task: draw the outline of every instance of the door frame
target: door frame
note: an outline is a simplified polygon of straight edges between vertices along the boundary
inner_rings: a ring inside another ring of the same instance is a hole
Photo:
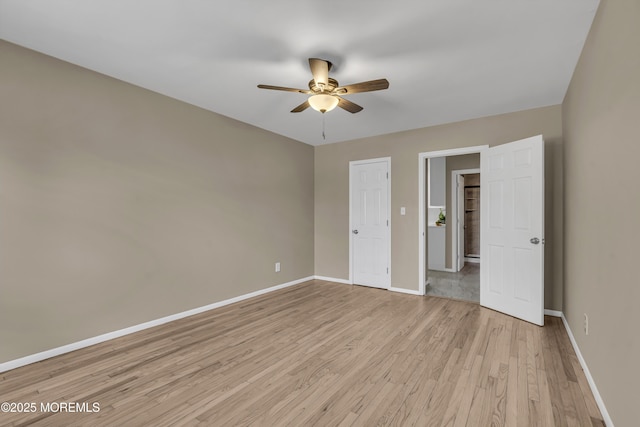
[[[434,157],[445,157],[459,155],[479,153],[482,157],[482,152],[490,147],[488,145],[476,146],[418,153],[418,171],[419,203],[418,207],[419,213],[418,217],[419,223],[418,232],[419,248],[418,272],[419,284],[419,295],[425,295],[425,290],[426,262],[425,258],[426,232],[426,207],[428,184],[425,180],[426,176],[426,159]]]
[[[459,246],[458,233],[458,209],[459,209],[457,197],[452,198],[452,211],[454,214],[454,222],[452,230],[452,262],[457,259],[460,250]],[[476,173],[480,174],[480,168],[474,168],[472,169],[467,169],[453,170],[451,178],[451,189],[455,188],[457,185],[457,176],[459,175],[472,174]],[[459,271],[457,268],[457,263],[452,264],[452,270],[455,272]]]
[[[353,277],[353,264],[354,260],[353,255],[353,236],[351,226],[352,228],[352,189],[353,185],[352,178],[352,174],[353,166],[371,163],[386,162],[388,175],[387,184],[387,216],[389,221],[388,232],[388,243],[387,248],[389,268],[389,281],[387,289],[392,288],[391,279],[392,268],[391,263],[391,227],[392,223],[391,218],[391,157],[380,157],[382,158],[377,158],[352,161],[349,162],[349,219],[347,231],[349,238],[349,277],[348,282],[352,285],[354,284]]]

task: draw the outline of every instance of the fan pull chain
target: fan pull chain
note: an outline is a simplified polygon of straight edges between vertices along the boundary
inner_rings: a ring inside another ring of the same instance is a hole
[[[326,140],[325,133],[325,115],[323,112],[322,117],[322,134],[323,140]]]

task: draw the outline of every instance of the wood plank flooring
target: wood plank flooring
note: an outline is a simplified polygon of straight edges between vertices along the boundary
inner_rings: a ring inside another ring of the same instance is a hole
[[[167,426],[171,425],[342,426],[604,426],[602,418],[560,319],[546,316],[544,329],[470,303],[435,297],[419,297],[374,289],[315,280],[0,374],[0,402],[44,403],[51,402],[98,402],[99,412],[71,412],[0,413],[0,425],[17,426]]]

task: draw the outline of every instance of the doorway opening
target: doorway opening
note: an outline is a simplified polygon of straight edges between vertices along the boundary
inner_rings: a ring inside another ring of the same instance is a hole
[[[425,288],[425,294],[439,296],[475,302],[480,302],[480,163],[479,153],[465,155],[442,157],[451,173],[450,186],[446,187],[445,191],[448,196],[446,200],[450,207],[445,226],[451,230],[443,234],[440,228],[434,230],[428,215],[427,238],[428,242],[427,261],[429,268],[427,272],[427,282]],[[442,269],[433,268],[432,262],[434,245],[433,240],[438,240],[438,232],[444,235],[451,251],[450,261],[450,267]],[[468,169],[456,169],[463,166]],[[428,185],[427,192],[432,189]]]
[[[455,217],[454,204],[458,204],[457,188],[447,177],[452,176],[453,171],[480,170],[480,153],[489,146],[476,146],[465,148],[419,153],[419,291],[421,295],[427,294],[427,286],[431,294],[479,301],[480,277],[481,264],[469,264],[468,269],[458,269],[458,234],[454,230],[457,221],[451,220]],[[473,292],[464,289],[468,283],[472,283]],[[445,221],[441,219],[441,211]]]
[[[471,262],[480,263],[480,173],[464,175],[465,180],[463,189],[464,205],[458,208],[464,210],[463,216],[464,220],[462,237],[464,241],[461,246],[462,258],[465,262]]]
[[[451,235],[451,246],[452,272],[460,272],[467,263],[480,263],[480,168],[460,169],[451,171],[451,224],[452,228]],[[479,162],[479,157],[472,157],[466,161],[473,164],[477,158]]]
[[[427,242],[426,261],[427,265],[425,295],[441,296],[480,303],[480,268],[479,264],[480,246],[479,198],[480,192],[480,152],[427,158],[427,221],[426,232]]]

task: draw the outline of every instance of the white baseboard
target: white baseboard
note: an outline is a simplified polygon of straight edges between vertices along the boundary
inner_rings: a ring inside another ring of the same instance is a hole
[[[418,290],[413,290],[395,287],[390,287],[388,290],[390,291],[408,294],[415,295],[421,295]]]
[[[580,363],[595,399],[597,405],[603,417],[606,427],[614,427],[612,420],[606,408],[603,400],[597,388],[594,380],[581,353],[576,341],[564,314],[561,311],[560,316],[570,339],[571,343]]]
[[[328,281],[339,283],[347,284],[351,285],[353,283],[352,282],[346,279],[333,278],[333,277],[320,276],[316,275],[317,276],[313,276],[313,279],[319,280]]]
[[[562,317],[562,313],[561,311],[546,309],[544,309],[544,315],[546,315],[554,317]]]
[[[313,279],[313,276],[303,278],[263,289],[218,302],[161,318],[115,331],[59,347],[34,354],[6,362],[0,364],[0,373],[33,363],[93,345],[140,331],[170,322],[244,300],[284,288],[302,283]]]
[[[316,275],[313,279],[340,283],[352,285],[353,283],[348,280]],[[416,290],[411,290],[402,288],[394,287],[389,287],[388,290],[390,291],[409,294],[414,295],[422,295]]]

